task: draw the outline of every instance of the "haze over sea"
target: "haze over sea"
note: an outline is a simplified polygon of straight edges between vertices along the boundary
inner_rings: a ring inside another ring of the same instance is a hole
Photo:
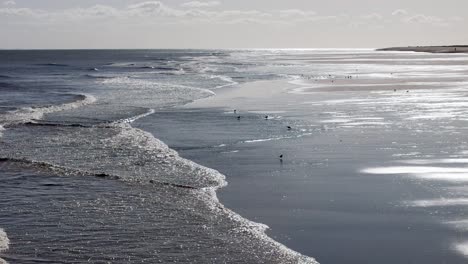
[[[0,51],[0,263],[317,263],[417,263],[466,263],[468,255],[468,133],[468,54],[433,54],[402,52],[378,52],[366,49],[311,49],[307,50],[112,50]]]

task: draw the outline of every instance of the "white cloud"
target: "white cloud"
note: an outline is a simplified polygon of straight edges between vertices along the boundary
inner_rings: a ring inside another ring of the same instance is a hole
[[[398,9],[394,11],[393,11],[391,15],[394,16],[404,16],[408,15],[408,11],[403,9]]]
[[[421,24],[429,24],[437,26],[442,26],[456,23],[464,20],[458,17],[442,18],[420,14],[409,14],[407,10],[399,9],[385,16],[378,13],[353,16],[348,15],[322,16],[310,10],[290,9],[266,11],[250,10],[214,10],[209,8],[221,3],[217,1],[201,2],[197,1],[187,2],[181,6],[185,8],[171,7],[159,1],[146,1],[119,8],[106,5],[96,5],[85,8],[74,8],[58,10],[46,10],[27,8],[18,8],[14,6],[7,6],[0,9],[0,19],[7,16],[7,21],[11,22],[16,16],[22,24],[41,22],[60,24],[69,21],[77,22],[97,19],[114,23],[119,22],[136,24],[140,23],[177,24],[211,23],[216,24],[244,24],[248,23],[263,24],[285,24],[294,25],[318,23],[334,23],[334,22],[362,27],[369,27],[382,26],[388,23]]]
[[[12,0],[8,1],[3,2],[3,5],[8,6],[12,6],[16,5],[16,2]]]
[[[363,19],[368,20],[383,20],[384,18],[381,14],[375,13],[371,13],[373,14],[370,14],[362,16]]]
[[[212,7],[217,6],[221,4],[219,1],[212,1],[206,2],[194,1],[190,1],[192,2],[188,2],[181,4],[182,7],[195,8]]]
[[[39,17],[45,14],[45,13],[39,10],[35,10],[27,8],[14,8],[8,7],[6,8],[0,8],[0,17],[3,16],[16,16],[35,17]]]
[[[434,16],[429,16],[422,14],[415,14],[417,15],[410,16],[405,18],[404,21],[410,23],[414,23],[433,24],[443,24],[446,22],[442,19]]]
[[[128,13],[133,15],[148,16],[179,16],[183,15],[183,11],[171,8],[167,6],[161,2],[157,1],[146,1],[148,2],[137,3],[139,4],[130,5],[127,10],[123,10],[124,13]]]
[[[57,18],[77,20],[81,19],[98,18],[120,17],[120,12],[115,8],[103,5],[96,5],[88,8],[80,8],[64,10],[63,12],[59,13],[54,13],[48,14],[53,18],[57,19]]]
[[[286,10],[280,10],[276,12],[280,14],[278,15],[281,17],[309,17],[316,16],[316,13],[313,11],[307,11],[296,9],[288,9]]]

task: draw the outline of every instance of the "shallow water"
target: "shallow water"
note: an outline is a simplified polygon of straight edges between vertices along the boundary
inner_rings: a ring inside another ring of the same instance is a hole
[[[37,166],[4,161],[0,167],[2,178],[0,221],[6,228],[12,245],[3,258],[11,263],[165,263],[173,262],[184,263],[250,263],[254,262],[271,263],[299,263],[301,258],[291,258],[289,251],[262,236],[261,226],[257,227],[236,216],[214,201],[209,192],[166,186],[134,184],[124,184],[118,181],[98,178],[88,175],[78,175],[68,174],[64,177],[62,172],[43,170],[39,173]]]

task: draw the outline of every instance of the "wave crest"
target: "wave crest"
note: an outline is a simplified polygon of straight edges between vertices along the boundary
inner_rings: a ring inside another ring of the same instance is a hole
[[[54,105],[39,107],[27,107],[5,113],[0,115],[0,124],[5,125],[17,124],[22,123],[30,122],[34,120],[42,119],[45,114],[73,109],[94,103],[97,100],[94,96],[85,94],[77,94],[79,99],[73,102],[61,104],[62,105]]]
[[[0,228],[0,253],[9,249],[9,244],[10,242],[6,233],[4,230],[5,229]],[[0,259],[0,264],[7,264],[7,262],[1,258]]]

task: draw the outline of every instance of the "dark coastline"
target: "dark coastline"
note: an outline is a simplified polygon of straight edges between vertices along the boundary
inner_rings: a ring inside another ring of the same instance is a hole
[[[416,52],[437,53],[468,53],[468,45],[453,45],[449,46],[419,46],[397,47],[393,47],[387,48],[377,49],[377,51],[411,51]]]

